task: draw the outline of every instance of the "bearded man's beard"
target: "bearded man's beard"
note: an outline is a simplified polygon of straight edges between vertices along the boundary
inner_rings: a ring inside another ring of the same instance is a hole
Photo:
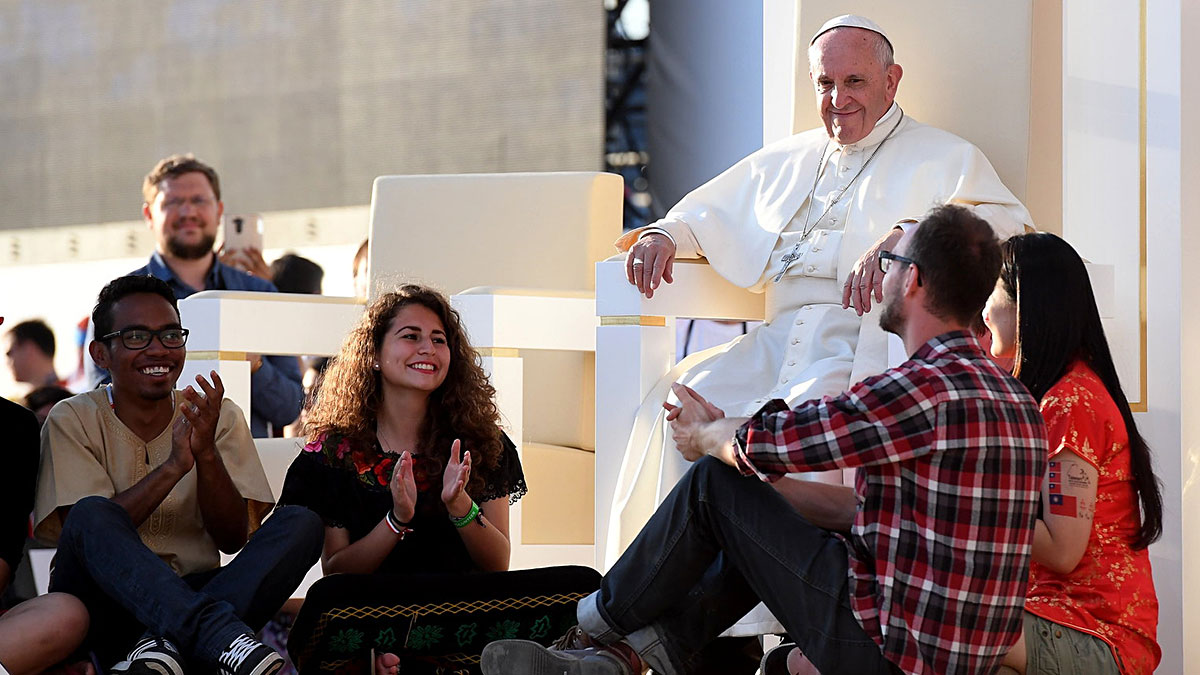
[[[175,258],[186,260],[194,260],[204,258],[212,253],[215,242],[215,236],[211,235],[203,235],[200,241],[193,244],[187,244],[174,237],[168,239],[167,244],[167,250]]]

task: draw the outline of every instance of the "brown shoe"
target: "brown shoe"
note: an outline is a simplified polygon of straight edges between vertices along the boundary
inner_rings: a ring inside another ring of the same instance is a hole
[[[579,650],[596,647],[597,645],[587,633],[577,625],[571,628],[562,636],[552,643],[551,648],[557,650]]]

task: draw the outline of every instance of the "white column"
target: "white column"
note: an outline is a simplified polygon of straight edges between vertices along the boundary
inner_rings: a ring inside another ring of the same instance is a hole
[[[674,364],[675,322],[661,317],[624,316],[620,317],[603,317],[597,332],[596,373],[596,452],[595,535],[596,567],[603,568],[609,521],[615,487],[638,407],[650,390]],[[652,321],[662,319],[661,325],[642,325],[641,321]]]

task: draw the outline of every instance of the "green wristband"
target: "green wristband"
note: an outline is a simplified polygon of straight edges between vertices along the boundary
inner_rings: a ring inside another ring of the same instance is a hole
[[[456,518],[450,514],[450,519],[456,528],[460,529],[465,527],[482,515],[479,506],[473,500],[471,506],[467,514],[460,518]]]

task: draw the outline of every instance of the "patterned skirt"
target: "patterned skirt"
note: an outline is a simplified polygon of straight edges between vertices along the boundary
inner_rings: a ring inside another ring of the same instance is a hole
[[[402,674],[425,673],[442,675],[479,674],[479,656],[484,646],[494,640],[515,638],[532,640],[548,645],[576,624],[576,602],[600,587],[600,574],[588,567],[567,566],[508,572],[442,575],[333,575],[320,580],[310,588],[288,639],[288,650],[301,675],[324,673],[371,673],[371,653],[391,652],[400,656]]]

